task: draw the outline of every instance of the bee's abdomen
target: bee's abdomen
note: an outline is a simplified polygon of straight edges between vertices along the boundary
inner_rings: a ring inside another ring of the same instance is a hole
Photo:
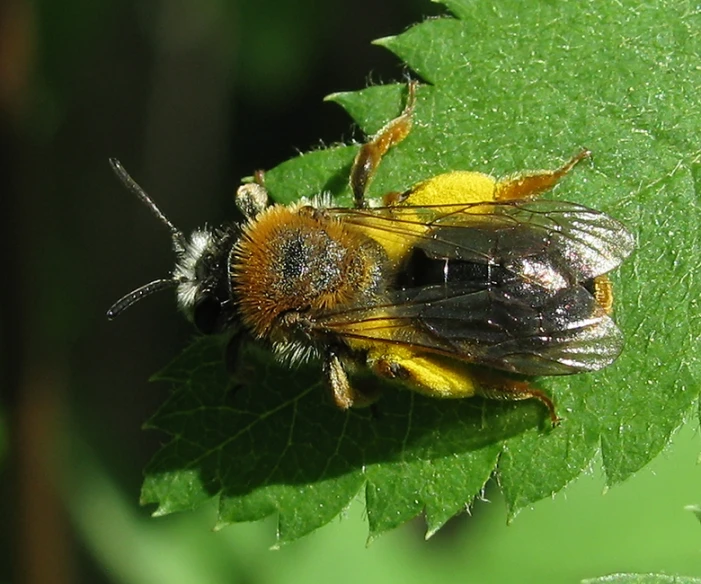
[[[395,285],[397,289],[405,290],[413,288],[422,288],[432,286],[461,284],[471,289],[477,290],[488,289],[502,284],[508,279],[512,279],[514,275],[499,265],[444,258],[431,258],[421,248],[415,248],[405,262],[397,276]]]

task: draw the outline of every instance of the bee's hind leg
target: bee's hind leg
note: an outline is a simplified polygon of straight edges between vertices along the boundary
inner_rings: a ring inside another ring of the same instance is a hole
[[[534,197],[553,188],[563,177],[569,173],[578,162],[591,156],[591,151],[583,149],[561,167],[552,171],[539,171],[516,174],[499,180],[496,187],[495,201],[508,201]]]
[[[479,382],[479,388],[476,393],[480,396],[490,399],[508,401],[519,401],[529,399],[536,399],[545,406],[548,412],[552,425],[557,427],[561,420],[557,414],[555,406],[551,398],[542,391],[531,386],[528,382],[511,379],[507,377],[496,374],[484,372],[476,375]]]
[[[384,155],[394,146],[406,138],[410,131],[412,123],[412,116],[416,101],[415,97],[417,82],[412,80],[408,86],[408,94],[406,104],[403,111],[400,115],[389,122],[367,142],[361,147],[355,158],[350,174],[349,182],[354,195],[354,204],[357,209],[366,207],[365,194],[372,179]]]

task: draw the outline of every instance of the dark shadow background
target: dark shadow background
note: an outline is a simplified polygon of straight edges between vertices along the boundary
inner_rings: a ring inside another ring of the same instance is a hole
[[[396,33],[441,8],[421,0],[365,0],[320,2],[283,0],[128,1],[106,0],[0,0],[0,226],[3,236],[0,317],[0,376],[4,425],[1,498],[3,525],[0,558],[0,580],[19,583],[112,582],[72,529],[58,486],[80,461],[64,437],[68,427],[91,445],[136,505],[143,467],[164,439],[139,427],[167,396],[167,387],[146,380],[183,348],[193,331],[175,311],[175,300],[166,293],[144,301],[110,324],[104,313],[114,300],[138,285],[167,274],[173,263],[167,232],[112,175],[107,160],[117,156],[175,224],[186,232],[202,223],[221,223],[233,214],[233,194],[240,178],[259,168],[270,168],[301,151],[355,137],[348,116],[336,105],[322,103],[322,97],[334,91],[359,89],[368,84],[401,80],[404,73],[398,59],[369,41]]]

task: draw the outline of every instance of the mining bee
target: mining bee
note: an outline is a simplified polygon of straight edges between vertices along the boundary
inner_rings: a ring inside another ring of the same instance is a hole
[[[350,208],[332,207],[325,196],[288,205],[270,203],[262,172],[237,190],[236,203],[245,220],[213,229],[196,229],[188,239],[169,221],[115,159],[110,162],[120,178],[170,230],[177,262],[171,275],[134,290],[109,308],[111,319],[143,297],[163,288],[176,288],[179,307],[203,334],[237,331],[235,338],[249,338],[267,345],[279,359],[291,365],[318,359],[335,404],[343,410],[375,401],[377,383],[352,383],[353,373],[369,370],[381,378],[396,380],[425,395],[442,398],[484,397],[507,400],[535,398],[545,405],[553,422],[558,420],[552,400],[523,378],[595,371],[612,364],[622,350],[623,336],[612,319],[612,285],[606,274],[617,267],[634,249],[634,238],[622,224],[603,213],[575,203],[536,198],[553,187],[590,153],[584,149],[558,170],[521,173],[500,180],[478,172],[456,171],[429,178],[401,192],[386,194],[377,205],[366,199],[368,187],[384,155],[410,133],[417,83],[410,83],[405,109],[359,149],[349,176],[355,204]]]

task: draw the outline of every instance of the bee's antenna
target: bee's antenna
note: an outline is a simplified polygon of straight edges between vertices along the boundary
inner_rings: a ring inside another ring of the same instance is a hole
[[[159,279],[142,286],[125,295],[112,305],[107,312],[107,317],[110,321],[114,319],[125,310],[143,298],[159,291],[170,288],[175,287],[179,284],[179,280],[175,278]]]
[[[110,157],[109,162],[113,170],[122,183],[144,203],[151,211],[156,216],[158,220],[167,226],[170,231],[177,251],[181,251],[185,246],[185,239],[183,233],[178,229],[174,225],[162,212],[155,203],[132,177],[127,172],[118,159]]]
[[[109,162],[113,170],[122,183],[144,203],[158,219],[162,223],[170,230],[176,255],[183,253],[186,247],[186,240],[183,234],[162,212],[154,202],[139,185],[128,173],[117,158],[110,158]],[[112,320],[128,308],[143,298],[161,290],[177,287],[181,280],[180,278],[173,277],[165,279],[159,279],[142,286],[125,295],[112,305],[107,312],[108,319]]]

